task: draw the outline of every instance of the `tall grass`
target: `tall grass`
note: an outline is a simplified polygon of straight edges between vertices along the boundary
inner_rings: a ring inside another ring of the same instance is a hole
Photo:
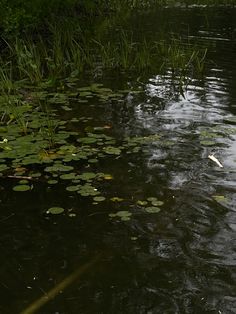
[[[80,76],[86,67],[92,70],[98,66],[102,68],[110,68],[122,70],[130,70],[143,71],[147,69],[152,70],[159,71],[164,68],[171,68],[173,73],[181,73],[182,77],[190,71],[202,72],[204,68],[204,62],[206,55],[206,51],[193,46],[189,43],[183,44],[180,39],[172,38],[172,40],[148,41],[144,38],[139,41],[134,41],[132,34],[121,30],[112,40],[106,39],[87,38],[82,32],[72,31],[69,29],[61,29],[57,26],[51,26],[50,32],[50,36],[46,39],[39,35],[35,38],[17,39],[7,43],[6,47],[0,62],[0,86],[9,94],[14,87],[16,81],[25,80],[32,84],[38,85],[45,81],[55,82],[59,79],[67,77],[76,71]]]

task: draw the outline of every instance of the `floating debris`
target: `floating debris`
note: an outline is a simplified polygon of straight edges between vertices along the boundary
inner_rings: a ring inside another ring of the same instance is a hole
[[[208,158],[212,160],[214,162],[220,167],[223,168],[223,166],[217,158],[213,155],[208,155]]]

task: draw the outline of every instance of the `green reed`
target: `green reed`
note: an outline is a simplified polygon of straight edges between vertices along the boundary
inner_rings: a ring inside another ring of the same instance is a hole
[[[60,79],[67,77],[76,70],[78,75],[82,74],[85,68],[92,70],[98,66],[105,69],[107,68],[111,69],[143,71],[147,69],[154,71],[159,71],[165,68],[170,68],[175,75],[181,73],[182,77],[191,70],[197,72],[203,72],[206,55],[206,51],[193,46],[191,43],[184,43],[179,39],[173,38],[170,40],[149,41],[144,38],[138,41],[134,40],[132,34],[121,30],[112,40],[106,39],[89,38],[80,32],[61,29],[57,26],[50,29],[50,36],[45,39],[40,35],[35,38],[19,39],[7,44],[4,54],[0,61],[0,85],[9,93],[16,81],[22,80],[26,80],[33,84],[40,84],[46,81],[55,82]]]

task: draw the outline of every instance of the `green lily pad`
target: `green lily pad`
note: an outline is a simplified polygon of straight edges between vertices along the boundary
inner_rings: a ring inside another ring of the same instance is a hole
[[[18,185],[17,185],[13,187],[13,190],[19,192],[23,192],[28,191],[32,188],[28,185],[22,184]]]
[[[141,206],[145,206],[149,203],[146,201],[139,200],[138,199],[137,204]]]
[[[39,173],[30,173],[30,176],[36,178],[41,176],[43,174]]]
[[[158,207],[154,206],[150,206],[150,207],[145,208],[145,211],[149,213],[156,213],[160,212],[161,209]]]
[[[4,164],[0,164],[0,172],[7,170],[9,167],[8,166]]]
[[[129,221],[131,219],[132,213],[131,213],[128,211],[117,211],[119,212],[109,214],[109,217],[111,218],[115,218],[117,217],[121,219],[119,220],[125,221]]]
[[[92,172],[86,172],[78,176],[78,178],[83,180],[86,181],[93,179],[96,177],[96,174]]]
[[[89,184],[86,184],[82,186],[81,185],[78,191],[76,192],[82,196],[95,196],[100,194],[100,193],[96,188]]]
[[[106,198],[102,196],[97,196],[92,199],[96,202],[101,202],[105,200]]]
[[[79,190],[81,186],[79,185],[72,185],[74,186],[70,186],[66,187],[66,190],[71,192],[78,191]]]
[[[47,167],[45,169],[46,172],[67,172],[73,170],[73,167],[71,166],[67,166],[60,164],[55,164],[55,165]]]
[[[122,221],[129,221],[131,218],[128,216],[124,216],[120,218]]]
[[[85,138],[81,138],[77,140],[79,142],[83,144],[92,144],[97,142],[97,139],[93,137],[83,137]]]
[[[77,175],[75,174],[77,173],[70,173],[66,174],[62,174],[60,177],[60,179],[67,180],[71,180],[75,179]]]
[[[117,217],[122,217],[120,218],[124,217],[128,217],[133,216],[131,215],[133,214],[128,211],[118,211],[116,214]]]
[[[121,202],[125,199],[118,197],[113,197],[109,199],[113,202]]]
[[[25,179],[23,179],[19,181],[19,184],[26,185],[28,185],[29,181]]]
[[[64,208],[60,207],[52,207],[48,209],[47,212],[47,213],[54,214],[60,214],[64,212]]]
[[[210,141],[204,140],[199,142],[201,143],[200,144],[204,146],[214,146],[216,143],[214,141]]]
[[[51,179],[51,180],[46,181],[48,182],[48,184],[53,185],[58,183],[58,180]]]
[[[98,161],[98,159],[94,158],[93,159],[89,159],[88,162],[89,163],[97,163]]]
[[[120,155],[121,151],[122,150],[116,147],[110,146],[108,146],[104,148],[104,152],[108,154],[119,155]]]
[[[163,201],[155,200],[157,201],[152,201],[151,204],[156,207],[156,206],[159,207],[157,206],[161,206],[165,203]]]
[[[155,197],[149,197],[148,196],[147,201],[152,202],[157,201],[157,198]]]

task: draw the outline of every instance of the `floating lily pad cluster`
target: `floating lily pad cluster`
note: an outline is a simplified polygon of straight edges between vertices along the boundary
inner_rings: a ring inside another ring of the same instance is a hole
[[[138,200],[136,204],[144,208],[145,211],[149,213],[158,213],[161,209],[160,207],[164,205],[164,202],[159,200],[155,197],[149,197],[145,200]]]
[[[225,127],[225,125],[220,124],[218,125],[213,126],[210,128],[205,128],[201,130],[200,135],[200,144],[203,146],[209,147],[211,146],[215,146],[218,144],[225,144],[225,138],[230,137],[228,136],[236,134],[236,128],[234,127]],[[232,117],[225,120],[231,123],[234,122],[235,119]]]
[[[46,183],[53,189],[57,184],[61,184],[69,194],[76,193],[83,197],[91,197],[94,204],[98,204],[106,200],[105,196],[101,194],[98,187],[101,181],[114,179],[111,174],[99,173],[97,165],[102,158],[119,157],[123,152],[138,153],[144,144],[161,142],[162,135],[156,134],[143,137],[127,138],[118,143],[112,136],[105,134],[110,126],[87,126],[85,130],[71,131],[69,123],[89,122],[92,117],[75,117],[67,121],[60,120],[58,109],[71,110],[70,101],[87,102],[89,98],[96,97],[100,102],[122,98],[129,93],[139,93],[140,91],[134,91],[126,90],[115,92],[98,84],[77,88],[77,82],[67,80],[64,84],[73,89],[60,91],[53,93],[46,90],[29,91],[27,95],[12,95],[0,98],[0,111],[3,117],[0,127],[0,173],[5,176],[9,175],[32,178],[30,182],[20,180],[12,189],[17,192],[24,192],[31,191],[34,187],[36,179]],[[115,215],[122,220],[130,220],[131,212],[120,211]],[[36,99],[48,103],[51,107],[49,112],[45,111],[41,105],[33,104]],[[156,204],[147,201],[146,212],[154,212],[160,204]],[[58,214],[63,212],[60,206],[47,211],[52,214]],[[114,197],[109,200],[115,203],[122,202],[122,198]]]
[[[118,218],[123,221],[129,221],[131,218],[132,214],[131,212],[122,210],[123,211],[117,211],[119,212],[109,214],[109,217],[112,218]]]
[[[91,179],[98,178],[97,174],[87,172],[78,174],[74,169],[74,163],[79,161],[83,164],[94,165],[102,158],[108,156],[121,154],[122,148],[118,147],[113,137],[101,133],[101,128],[94,128],[95,133],[88,132],[81,136],[80,132],[68,131],[65,127],[65,122],[57,119],[54,114],[46,115],[44,112],[32,110],[32,106],[25,105],[22,103],[15,108],[7,108],[7,103],[3,103],[1,109],[6,117],[6,121],[2,121],[2,127],[0,124],[0,173],[7,175],[18,175],[33,176],[32,167],[37,164],[37,173],[39,169],[43,175],[42,179],[47,180],[50,185],[54,185],[61,181],[72,181],[77,185],[71,185],[67,186],[67,191],[78,191],[82,196],[89,195],[95,196],[100,193],[91,184]],[[103,178],[106,180],[112,179],[111,174],[104,174]],[[14,190],[23,191],[24,187],[15,187]],[[55,98],[66,99],[56,94],[54,94]],[[45,93],[41,93],[41,97],[45,97]],[[21,172],[17,171],[21,166]],[[79,142],[76,144],[76,138]]]
[[[164,205],[164,202],[160,200],[159,200],[155,197],[149,197],[145,200],[139,200],[135,203],[139,206],[147,213],[151,214],[160,212],[161,208],[160,207]],[[120,210],[115,213],[111,213],[110,212],[109,217],[113,219],[117,218],[121,220],[122,221],[128,221],[130,220],[132,215],[133,215],[130,211],[126,210]],[[122,198],[116,197],[109,199],[114,202],[122,202],[123,200]]]
[[[128,94],[138,94],[142,92],[142,90],[127,89],[123,90],[114,91],[111,89],[103,86],[103,84],[95,83],[88,86],[77,87],[79,78],[74,77],[70,77],[65,80],[63,87],[63,91],[59,91],[55,93],[48,93],[44,91],[37,91],[31,93],[31,97],[42,100],[42,101],[47,100],[51,104],[56,104],[61,106],[59,107],[66,111],[71,111],[72,109],[70,105],[69,105],[71,100],[76,101],[80,103],[88,103],[90,99],[95,97],[101,102],[106,102],[109,100],[119,100],[123,98]]]

